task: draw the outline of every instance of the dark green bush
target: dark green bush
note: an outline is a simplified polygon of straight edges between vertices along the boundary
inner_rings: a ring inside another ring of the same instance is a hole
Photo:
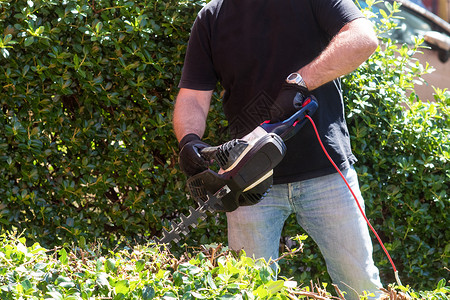
[[[184,185],[185,178],[176,167],[177,143],[172,133],[171,114],[176,85],[181,71],[187,39],[192,22],[203,1],[151,1],[111,1],[2,1],[0,22],[1,34],[0,79],[2,90],[0,97],[0,188],[1,202],[0,219],[3,229],[26,229],[26,236],[47,246],[56,245],[83,237],[89,240],[97,238],[113,246],[121,236],[138,240],[156,234],[192,202],[186,200]],[[199,230],[199,238],[205,231]]]
[[[415,46],[397,45],[388,38],[383,38],[380,46],[383,51],[378,51],[356,72],[346,77],[344,81],[354,152],[359,159],[358,170],[361,175],[362,190],[367,204],[368,215],[384,240],[405,282],[414,286],[429,286],[448,276],[449,242],[450,231],[448,209],[450,194],[450,120],[449,115],[450,93],[437,90],[434,103],[424,103],[417,99],[414,93],[407,97],[406,90],[411,89],[418,76],[428,71],[428,67],[424,67],[410,57],[417,51],[420,51],[420,43],[424,41],[418,39]],[[375,258],[379,263],[384,278],[393,281],[391,268],[378,243],[374,241],[375,249]],[[398,10],[398,6],[386,4],[386,19]],[[380,34],[392,26],[389,22],[379,26]]]
[[[29,244],[37,241],[46,248],[67,243],[99,240],[107,250],[124,240],[128,243],[140,242],[160,233],[162,228],[177,220],[181,212],[187,214],[189,205],[195,205],[186,197],[185,178],[177,166],[177,146],[171,124],[171,113],[191,23],[204,1],[53,1],[6,1],[0,2],[0,106],[0,219],[2,230],[23,230]],[[434,104],[414,103],[414,93],[409,99],[404,92],[425,69],[409,58],[416,49],[398,46],[384,37],[382,47],[359,69],[343,80],[354,150],[360,161],[357,166],[369,216],[387,244],[405,282],[414,286],[432,288],[441,277],[448,276],[449,238],[448,220],[449,184],[449,94],[441,93]],[[284,262],[284,274],[303,278],[325,278],[326,271],[318,249],[310,243],[298,258]],[[221,213],[206,220],[185,241],[192,245],[226,241],[226,219]],[[206,140],[217,145],[226,140],[219,100],[214,102],[211,112]],[[376,263],[380,265],[384,283],[393,282],[392,272],[378,244],[374,242]],[[284,231],[285,237],[294,236],[299,230],[292,218]],[[390,12],[397,9],[388,6],[383,30],[389,30]]]

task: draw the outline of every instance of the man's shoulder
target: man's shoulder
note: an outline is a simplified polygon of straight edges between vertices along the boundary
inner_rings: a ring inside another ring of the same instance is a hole
[[[199,15],[201,17],[209,15],[210,16],[217,16],[217,15],[221,8],[224,0],[213,0],[209,2],[200,10]]]

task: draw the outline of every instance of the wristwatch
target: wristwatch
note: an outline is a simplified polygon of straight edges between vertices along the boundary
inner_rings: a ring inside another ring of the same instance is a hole
[[[303,88],[307,89],[308,91],[308,88],[305,82],[302,77],[299,73],[292,73],[286,78],[286,82],[289,83],[296,84]]]

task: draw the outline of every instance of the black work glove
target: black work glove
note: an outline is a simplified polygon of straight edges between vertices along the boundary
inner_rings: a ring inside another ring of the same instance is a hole
[[[277,109],[281,110],[280,114],[276,116],[272,116],[275,118],[271,122],[277,122],[282,121],[292,116],[295,112],[301,108],[304,101],[310,94],[309,90],[298,85],[297,84],[284,82],[276,99],[274,103]]]
[[[203,158],[200,153],[200,150],[207,147],[211,147],[206,143],[202,142],[199,136],[195,134],[188,134],[182,138],[179,144],[180,153],[179,154],[179,164],[181,169],[185,174],[189,176],[193,176],[207,169],[210,164],[210,162]]]

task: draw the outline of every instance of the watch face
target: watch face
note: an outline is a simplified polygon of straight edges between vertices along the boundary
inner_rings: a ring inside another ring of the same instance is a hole
[[[303,88],[308,89],[308,88],[302,77],[299,73],[292,73],[286,78],[286,82],[291,84],[295,84]]]
[[[298,77],[301,76],[297,73],[293,73],[289,75],[287,79],[290,81],[293,81],[298,82]]]

